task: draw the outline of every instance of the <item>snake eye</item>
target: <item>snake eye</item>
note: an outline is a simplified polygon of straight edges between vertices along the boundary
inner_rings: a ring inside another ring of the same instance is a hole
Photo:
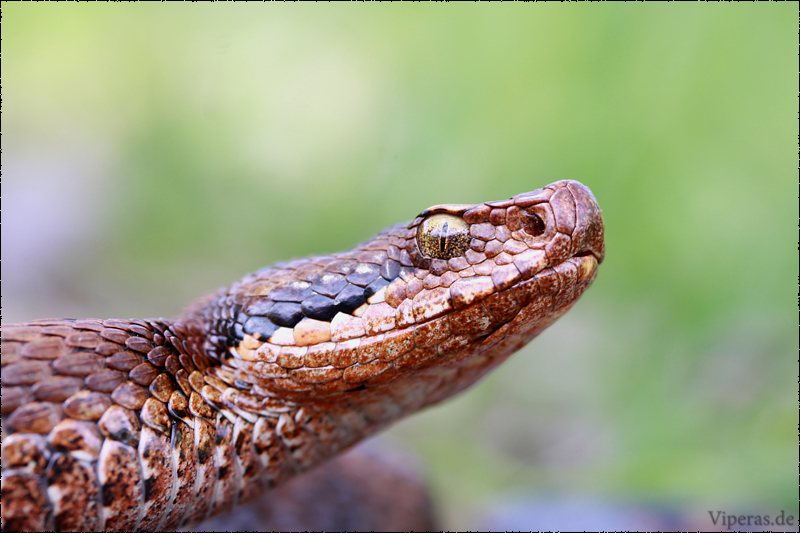
[[[468,225],[462,218],[449,214],[434,214],[426,219],[420,224],[417,234],[417,244],[420,252],[426,257],[445,260],[463,255],[469,246],[470,238]]]

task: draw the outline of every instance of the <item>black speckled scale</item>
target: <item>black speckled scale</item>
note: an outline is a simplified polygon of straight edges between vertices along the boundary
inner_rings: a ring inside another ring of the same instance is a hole
[[[210,320],[218,325],[214,328],[222,334],[214,336],[217,352],[222,353],[232,346],[238,346],[246,334],[266,342],[281,327],[292,328],[305,318],[329,322],[339,313],[352,315],[371,297],[398,277],[413,275],[414,268],[403,264],[403,250],[394,247],[388,255],[384,250],[356,249],[346,255],[332,260],[328,258],[322,263],[312,258],[279,264],[274,267],[260,270],[241,280],[248,285],[262,279],[274,279],[276,275],[284,274],[284,281],[256,294],[233,291],[226,299],[230,305],[223,310],[216,310]],[[390,234],[393,229],[396,235],[404,234],[407,225],[403,224],[390,229],[383,234]],[[228,342],[221,341],[227,334]]]

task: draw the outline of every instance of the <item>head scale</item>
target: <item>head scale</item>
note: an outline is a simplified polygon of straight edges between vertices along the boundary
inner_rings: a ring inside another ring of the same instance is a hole
[[[592,282],[604,254],[603,223],[599,208],[590,190],[576,181],[560,181],[538,190],[503,201],[471,205],[441,205],[428,208],[410,223],[390,227],[348,252],[285,263],[255,273],[234,284],[203,310],[212,330],[206,352],[224,362],[240,383],[268,403],[272,397],[302,403],[366,404],[376,398],[395,403],[405,412],[448,396],[469,385],[560,317]]]

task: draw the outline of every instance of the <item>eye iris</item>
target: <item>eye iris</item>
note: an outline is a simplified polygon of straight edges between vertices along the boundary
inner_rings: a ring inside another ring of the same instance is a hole
[[[438,259],[448,259],[460,256],[467,250],[470,241],[468,224],[462,219],[451,214],[439,214],[428,217],[419,227],[417,237],[418,248],[422,254],[428,257]]]

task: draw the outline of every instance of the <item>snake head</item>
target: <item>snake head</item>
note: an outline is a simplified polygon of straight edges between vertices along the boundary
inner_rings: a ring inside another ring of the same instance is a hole
[[[590,190],[579,182],[566,180],[506,200],[472,205],[439,205],[426,209],[410,223],[393,226],[347,252],[289,262],[256,272],[230,287],[205,307],[205,322],[212,325],[206,348],[209,354],[223,362],[222,375],[235,380],[240,391],[229,398],[230,407],[254,410],[273,408],[276,401],[366,405],[376,399],[400,413],[437,401],[466,387],[542,331],[570,308],[594,279],[604,256],[603,222],[599,206]]]

